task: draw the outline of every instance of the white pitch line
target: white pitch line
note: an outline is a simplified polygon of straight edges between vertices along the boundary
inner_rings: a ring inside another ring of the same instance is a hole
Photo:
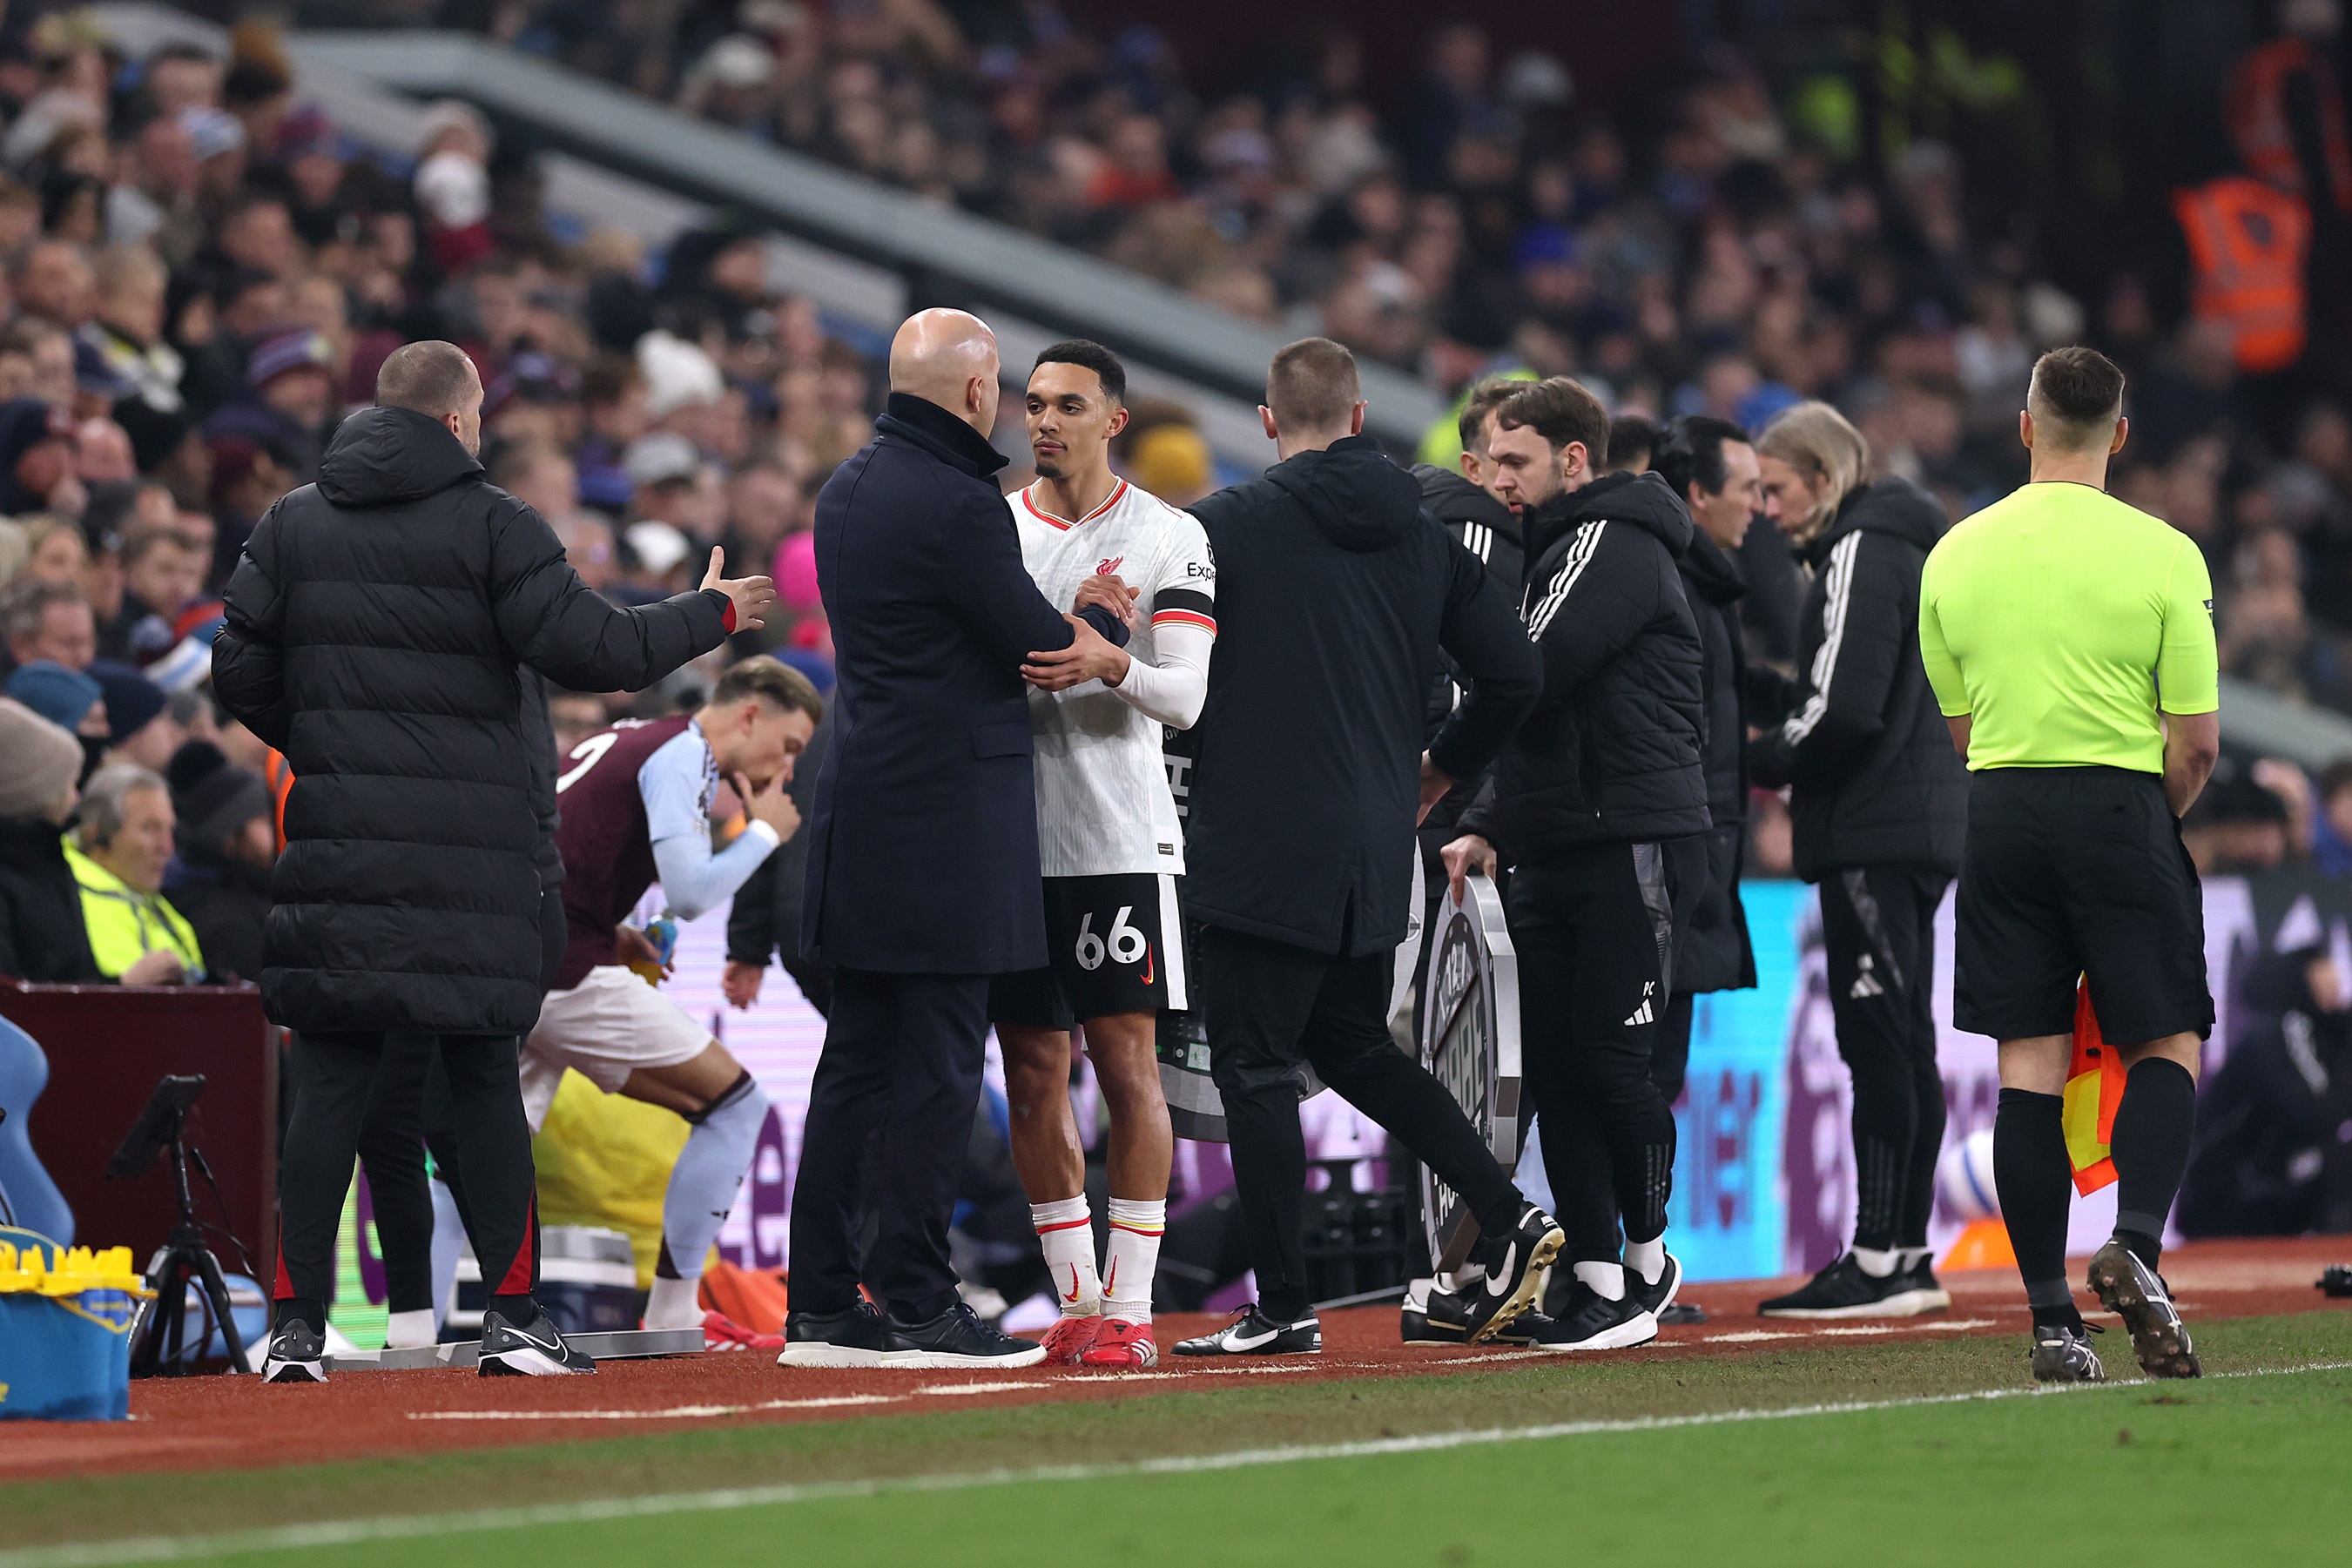
[[[908,1396],[854,1395],[838,1396],[773,1400],[742,1405],[681,1406],[651,1410],[600,1409],[572,1410],[470,1410],[409,1412],[408,1419],[420,1420],[649,1420],[717,1417],[773,1410],[828,1408],[898,1402]],[[1005,1386],[1034,1387],[1044,1385],[1023,1384]]]
[[[1705,1336],[1701,1343],[1748,1343],[1796,1339],[1805,1337],[1807,1333],[1759,1330],[1750,1330]]]
[[[912,1391],[915,1395],[937,1396],[982,1396],[1013,1390],[1024,1390],[1051,1387],[1054,1384],[1044,1381],[1007,1381],[1000,1383],[939,1385],[919,1387]]]
[[[1997,1326],[1994,1319],[1956,1319],[1905,1325],[1913,1332],[1933,1332],[1954,1333]]]
[[[1665,1416],[1586,1420],[1524,1427],[1432,1433],[1388,1438],[1147,1458],[1137,1461],[644,1495],[476,1511],[286,1525],[178,1537],[145,1537],[0,1550],[0,1568],[100,1568],[118,1563],[201,1560],[239,1553],[313,1549],[387,1541],[787,1505],[805,1501],[903,1493],[944,1492],[998,1486],[1223,1471],[1319,1460],[1387,1456],[1581,1437],[1659,1431],[2025,1398],[2063,1396],[2148,1385],[2144,1377],[2106,1383],[2013,1386],[1945,1395]],[[2352,1370],[2352,1360],[2211,1375],[2232,1379]]]

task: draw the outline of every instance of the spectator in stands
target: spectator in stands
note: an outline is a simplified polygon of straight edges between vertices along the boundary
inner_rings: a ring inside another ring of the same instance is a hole
[[[277,857],[270,796],[261,777],[230,763],[216,745],[192,739],[171,757],[167,774],[175,814],[175,855],[165,872],[163,891],[192,925],[215,977],[257,982],[261,975],[263,926],[270,906],[269,877]]]
[[[99,636],[99,652],[106,658],[142,664],[163,654],[179,640],[173,624],[179,612],[202,593],[214,557],[195,538],[171,528],[152,528],[133,533],[121,546],[123,593],[120,611]]]
[[[62,833],[79,799],[76,785],[83,766],[83,747],[72,734],[13,700],[0,699],[0,974],[39,983],[90,983],[100,978],[84,930],[78,886],[65,856]]]
[[[18,665],[6,681],[6,695],[83,739],[93,752],[105,744],[111,735],[100,683],[91,674],[52,661],[36,660]]]
[[[64,853],[79,890],[80,915],[91,956],[101,976],[126,985],[165,985],[199,982],[205,977],[203,955],[194,929],[161,894],[164,874],[173,852],[174,814],[167,784],[160,775],[142,768],[124,763],[100,769],[82,796],[79,823]]]
[[[45,659],[78,670],[86,668],[98,655],[98,635],[91,606],[78,583],[37,578],[16,588],[9,599],[5,619],[9,658],[16,665]]]
[[[273,334],[256,346],[246,366],[250,398],[218,409],[204,424],[208,442],[233,436],[271,441],[274,449],[289,455],[296,484],[314,481],[329,423],[339,406],[335,392],[333,346],[323,333],[307,327]]]
[[[173,715],[164,690],[129,666],[100,661],[94,664],[88,673],[100,686],[107,727],[106,747],[101,764],[126,763],[160,773],[184,737],[183,727]]]

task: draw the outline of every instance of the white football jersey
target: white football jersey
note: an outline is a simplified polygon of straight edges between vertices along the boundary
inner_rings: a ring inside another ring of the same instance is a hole
[[[1097,680],[1057,693],[1028,692],[1035,744],[1035,790],[1043,875],[1060,876],[1183,873],[1181,835],[1163,760],[1162,726]],[[1154,627],[1183,622],[1213,632],[1214,566],[1204,532],[1195,518],[1122,480],[1101,506],[1074,523],[1048,515],[1036,486],[1010,498],[1027,569],[1048,601],[1066,611],[1088,576],[1115,575],[1142,592],[1138,606],[1147,612],[1126,648],[1135,660],[1153,661]]]

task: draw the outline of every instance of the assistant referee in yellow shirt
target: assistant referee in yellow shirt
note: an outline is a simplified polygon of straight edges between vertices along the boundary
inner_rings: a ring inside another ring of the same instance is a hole
[[[2001,1092],[1995,1126],[1995,1182],[2034,1319],[2032,1371],[2042,1381],[2097,1381],[2103,1377],[2064,1274],[2071,1169],[2061,1117],[2079,977],[2086,977],[2094,1011],[2129,1071],[2110,1146],[2119,1180],[2116,1232],[2090,1262],[2088,1286],[2126,1324],[2141,1367],[2153,1377],[2198,1376],[2191,1340],[2157,1271],[2162,1231],[2189,1155],[2201,1042],[2215,1019],[2205,967],[2200,885],[2178,827],[2218,757],[2218,665],[2208,568],[2185,534],[2104,494],[2108,460],[2126,442],[2122,372],[2095,350],[2053,350],[2037,362],[2019,428],[2032,456],[2030,484],[1952,528],[1931,552],[1922,576],[1920,645],[1940,707],[1973,776],[1958,905],[1955,1024],[1999,1040]]]

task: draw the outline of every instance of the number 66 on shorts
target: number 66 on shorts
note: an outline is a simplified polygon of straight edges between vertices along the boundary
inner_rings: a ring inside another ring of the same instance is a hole
[[[995,977],[992,984],[991,1021],[1064,1030],[1087,1019],[1181,1009],[1191,1006],[1173,877],[1150,873],[1043,879],[1050,966],[1044,969]]]

